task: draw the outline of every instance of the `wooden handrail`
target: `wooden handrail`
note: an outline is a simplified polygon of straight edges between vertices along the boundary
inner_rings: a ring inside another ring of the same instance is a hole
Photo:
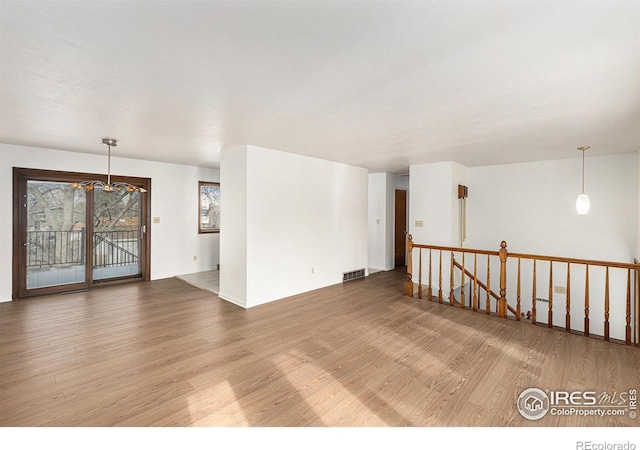
[[[427,249],[448,251],[459,252],[473,253],[487,255],[495,256],[499,256],[499,251],[492,251],[486,250],[465,248],[455,247],[441,246],[421,244],[412,243],[412,248],[423,248]]]
[[[465,275],[475,284],[471,302],[474,312],[479,310],[478,286],[486,292],[486,313],[490,314],[490,299],[495,298],[498,316],[505,318],[510,311],[519,321],[521,316],[521,259],[533,261],[531,297],[531,323],[536,324],[537,283],[536,262],[541,261],[549,261],[547,325],[548,328],[559,328],[554,326],[554,268],[561,264],[566,264],[566,287],[564,303],[564,330],[568,332],[572,331],[571,326],[572,305],[572,301],[579,305],[580,300],[572,297],[572,283],[571,264],[585,265],[584,326],[583,335],[590,336],[590,301],[589,272],[591,267],[605,267],[603,334],[606,341],[613,340],[610,336],[611,319],[620,315],[611,315],[610,306],[617,308],[616,303],[610,303],[609,269],[626,269],[626,293],[623,326],[626,344],[639,343],[640,337],[640,262],[636,258],[633,263],[623,263],[619,262],[508,252],[506,242],[502,240],[499,251],[414,243],[410,234],[407,245],[408,253],[406,295],[413,296],[412,266],[412,249],[417,248],[420,252],[419,297],[422,298],[422,249],[429,249],[429,277],[428,298],[432,301],[432,251],[438,251],[439,270],[438,277],[438,299],[441,304],[443,299],[442,290],[442,252],[450,252],[449,275],[449,304],[454,305],[454,272],[456,268],[462,271],[460,282],[464,286]],[[517,258],[517,296],[516,309],[507,303],[507,262],[509,258]],[[499,257],[499,294],[491,290],[491,257]],[[487,255],[486,284],[478,279],[477,255]],[[466,268],[464,261],[467,253],[473,253],[473,273]],[[462,253],[462,265],[456,260],[456,253]],[[465,308],[465,294],[462,293],[460,307]],[[616,333],[620,333],[620,322],[616,319]]]
[[[615,268],[628,269],[636,270],[640,269],[640,264],[636,263],[624,263],[607,261],[582,259],[574,258],[550,256],[519,253],[513,253],[509,252],[509,257],[542,261],[563,262],[563,263],[578,264]]]
[[[553,256],[532,254],[508,252],[508,257],[513,258],[518,258],[543,261],[561,262],[575,264],[587,264],[593,266],[611,267],[636,270],[640,270],[640,261],[634,258],[634,263],[625,263],[601,260],[594,260],[575,258]],[[495,256],[499,256],[499,251],[495,251],[457,247],[442,246],[422,244],[411,243],[413,248],[422,248],[436,250],[471,253]]]

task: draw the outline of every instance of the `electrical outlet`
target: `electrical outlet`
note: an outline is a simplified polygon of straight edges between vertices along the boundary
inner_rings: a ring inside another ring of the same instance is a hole
[[[313,268],[311,268],[311,273],[314,274],[315,273],[315,269]]]
[[[193,258],[194,261],[197,261],[197,255],[194,255]]]
[[[160,217],[153,217],[153,223],[160,223]]]
[[[563,286],[554,286],[554,293],[566,295],[567,293],[567,288]]]

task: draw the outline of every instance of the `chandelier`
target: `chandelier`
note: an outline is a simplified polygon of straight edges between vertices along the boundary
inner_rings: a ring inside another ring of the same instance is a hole
[[[89,191],[96,189],[101,189],[106,192],[111,192],[122,191],[133,192],[138,191],[142,193],[147,192],[147,190],[138,186],[132,185],[128,183],[118,182],[112,182],[110,173],[111,163],[111,148],[117,146],[117,139],[105,138],[102,141],[102,145],[108,147],[108,165],[107,182],[99,180],[89,180],[70,184],[72,188]]]

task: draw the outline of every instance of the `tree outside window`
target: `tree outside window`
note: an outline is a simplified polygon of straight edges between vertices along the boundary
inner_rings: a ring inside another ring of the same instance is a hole
[[[208,182],[199,181],[199,233],[220,233],[220,183]]]

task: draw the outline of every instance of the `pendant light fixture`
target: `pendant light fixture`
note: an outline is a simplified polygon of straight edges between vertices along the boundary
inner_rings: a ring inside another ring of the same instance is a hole
[[[102,141],[102,145],[108,147],[108,159],[107,182],[99,180],[89,180],[71,184],[71,187],[76,189],[90,191],[96,188],[102,189],[106,192],[112,192],[124,190],[128,192],[133,192],[138,191],[143,193],[148,191],[145,189],[128,183],[116,182],[112,182],[110,171],[111,165],[110,161],[111,157],[111,148],[117,146],[117,139],[105,138]]]
[[[587,215],[590,208],[590,201],[588,196],[585,192],[584,185],[584,167],[585,163],[584,156],[584,152],[590,148],[590,146],[577,147],[582,153],[582,188],[581,192],[578,196],[576,202],[576,209],[579,215]]]

